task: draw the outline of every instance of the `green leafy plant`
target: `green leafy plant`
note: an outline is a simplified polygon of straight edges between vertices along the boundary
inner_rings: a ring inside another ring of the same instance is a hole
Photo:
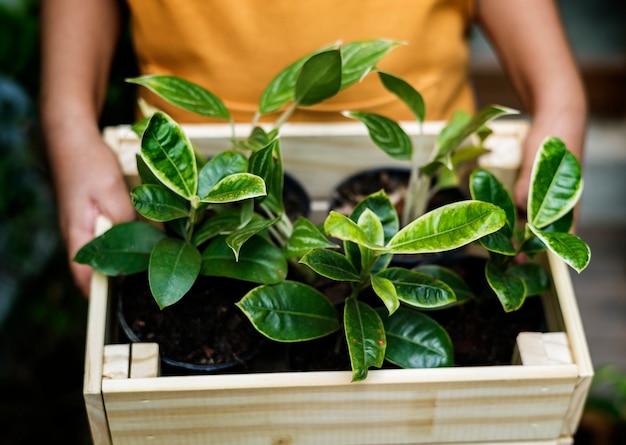
[[[390,256],[396,254],[418,254],[443,252],[477,241],[491,253],[485,271],[487,281],[507,311],[519,309],[527,296],[544,292],[548,286],[548,274],[540,265],[528,262],[520,264],[514,260],[521,254],[533,255],[548,248],[579,272],[589,263],[590,254],[588,246],[569,231],[572,221],[572,211],[582,191],[581,166],[560,140],[548,137],[538,151],[533,171],[528,206],[528,220],[523,231],[514,230],[517,220],[516,210],[509,192],[489,171],[478,169],[472,173],[470,186],[473,200],[450,204],[424,214],[404,227],[400,225],[395,208],[383,192],[371,195],[358,204],[349,217],[331,211],[323,226],[326,236],[343,241],[343,254],[324,248],[310,250],[301,260],[317,273],[332,280],[350,282],[352,291],[346,299],[342,320],[332,311],[324,296],[304,284],[287,282],[261,286],[251,291],[238,303],[259,331],[277,341],[295,341],[327,335],[328,331],[344,329],[354,380],[365,379],[369,367],[381,367],[384,359],[403,367],[432,367],[452,364],[452,346],[445,330],[419,310],[443,308],[472,299],[468,286],[450,270],[436,265],[420,266],[412,270],[389,266]],[[375,309],[362,299],[363,291],[370,287],[386,309]],[[308,294],[306,301],[289,296],[296,288],[298,295]]]
[[[134,129],[141,137],[141,152],[137,159],[142,184],[131,192],[131,199],[138,213],[147,219],[165,226],[164,231],[142,220],[117,225],[82,248],[74,259],[109,275],[125,275],[147,270],[152,294],[161,308],[175,303],[187,293],[199,275],[223,276],[260,283],[275,283],[284,280],[288,271],[287,261],[305,250],[305,246],[314,247],[327,245],[326,239],[307,239],[297,243],[299,251],[284,249],[292,235],[307,232],[300,229],[296,231],[286,214],[282,196],[284,175],[279,138],[280,127],[298,107],[312,106],[329,98],[358,81],[375,67],[377,62],[400,43],[383,39],[354,42],[320,49],[302,58],[281,71],[267,86],[260,99],[259,109],[248,138],[237,140],[233,130],[232,147],[208,160],[196,151],[181,126],[160,110],[135,125]],[[176,106],[205,117],[232,122],[231,114],[220,98],[198,85],[174,76],[148,75],[128,80],[147,88]],[[275,126],[267,131],[256,124],[258,116],[281,110]]]
[[[541,251],[550,250],[578,272],[584,271],[590,260],[590,250],[587,244],[571,232],[573,220],[573,210],[580,197],[583,187],[582,172],[578,161],[558,138],[550,137],[544,140],[537,153],[532,172],[524,229],[517,230],[518,217],[516,207],[509,192],[493,174],[483,169],[474,170],[470,177],[470,189],[472,198],[496,204],[506,212],[506,223],[499,231],[479,240],[480,244],[490,252],[490,258],[486,265],[485,272],[488,283],[499,299],[505,311],[512,311],[520,308],[527,297],[545,292],[549,285],[549,276],[541,265],[531,262],[518,262],[521,253],[531,258]]]
[[[459,167],[466,162],[476,158],[485,152],[484,141],[492,131],[485,124],[499,117],[519,113],[515,110],[495,105],[485,107],[474,115],[463,111],[457,111],[439,134],[432,149],[428,149],[424,143],[423,129],[419,134],[415,143],[398,122],[378,114],[354,111],[346,112],[346,116],[359,120],[365,125],[373,143],[395,159],[408,162],[410,174],[401,221],[404,226],[423,214],[427,207],[428,202],[439,190],[458,186],[460,182]],[[421,94],[404,80],[380,69],[377,73],[384,87],[403,101],[416,117],[421,129],[424,121],[426,108]],[[469,138],[473,140],[473,145],[466,144]]]
[[[405,367],[430,367],[451,365],[453,361],[450,339],[443,328],[416,308],[429,309],[445,307],[457,301],[455,290],[447,283],[424,272],[389,266],[392,254],[436,253],[460,247],[498,230],[505,224],[505,212],[493,204],[477,201],[466,201],[447,205],[427,213],[401,229],[396,211],[386,194],[382,191],[365,198],[348,217],[332,211],[324,221],[324,231],[329,237],[343,241],[344,253],[325,248],[312,249],[301,258],[301,262],[307,265],[317,273],[332,280],[350,282],[352,291],[345,301],[342,320],[323,294],[303,283],[287,281],[274,285],[259,286],[248,293],[238,304],[259,331],[274,340],[287,342],[305,340],[324,336],[343,327],[348,347],[354,380],[365,379],[369,367],[381,367],[384,359]],[[385,311],[376,310],[361,298],[363,290],[370,287],[386,307]],[[455,281],[462,295],[467,290],[459,280]],[[409,307],[400,307],[400,302]]]

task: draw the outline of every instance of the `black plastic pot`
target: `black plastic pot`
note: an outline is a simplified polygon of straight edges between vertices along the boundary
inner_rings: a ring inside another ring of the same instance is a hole
[[[144,273],[132,276],[124,277],[115,286],[117,301],[117,313],[120,329],[129,342],[154,342],[159,343],[162,375],[173,375],[207,374],[245,371],[251,361],[259,352],[265,339],[251,325],[245,316],[235,307],[234,302],[241,298],[249,286],[245,283],[234,280],[213,277],[202,283],[206,277],[201,277],[194,287],[205,287],[209,281],[213,289],[219,288],[228,292],[227,303],[211,307],[212,300],[204,293],[196,296],[192,293],[188,294],[177,303],[161,311],[152,298],[148,288],[147,278]],[[229,350],[228,342],[234,337],[240,342],[243,337],[247,348],[242,352],[233,354],[233,358],[225,361],[212,362],[208,359],[203,363],[196,359],[207,351],[200,350],[193,355],[193,359],[186,360],[168,352],[163,342],[188,342],[195,330],[194,325],[209,332],[229,329],[229,334],[219,335],[215,345],[207,344],[206,348],[224,349]],[[197,318],[189,318],[188,325],[169,334],[165,334],[164,328],[170,325],[170,321],[182,314],[194,314],[199,314]],[[201,314],[214,312],[222,325],[212,328],[211,322],[203,323]],[[129,286],[143,286],[143,290],[138,294]],[[150,322],[129,315],[131,311],[139,314]],[[161,326],[164,332],[158,331]],[[188,326],[189,332],[185,330]]]

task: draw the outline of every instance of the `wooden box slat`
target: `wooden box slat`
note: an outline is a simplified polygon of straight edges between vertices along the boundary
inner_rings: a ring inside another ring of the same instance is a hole
[[[332,443],[349,445],[400,444],[454,444],[569,445],[578,424],[593,372],[568,269],[557,257],[546,255],[553,277],[553,290],[543,297],[550,330],[564,333],[571,353],[572,363],[405,370],[372,370],[365,382],[350,383],[351,372],[266,373],[201,376],[102,379],[102,363],[107,334],[106,310],[109,298],[104,277],[95,273],[90,305],[86,359],[85,398],[96,443],[120,445],[135,444],[220,444],[307,445]],[[370,166],[393,165],[392,161],[378,149],[370,145],[361,125],[297,125],[284,127],[282,146],[286,169],[304,183],[322,210],[330,188],[348,174]],[[500,143],[490,159],[480,161],[509,185],[513,183],[519,159],[520,142],[526,130],[526,123],[517,122],[495,122],[494,129]],[[105,130],[106,139],[118,155],[128,176],[136,174],[135,163],[138,141],[126,126]],[[227,148],[228,126],[192,126],[184,128],[200,150],[210,155],[212,150]],[[443,124],[430,122],[426,127],[431,141]]]

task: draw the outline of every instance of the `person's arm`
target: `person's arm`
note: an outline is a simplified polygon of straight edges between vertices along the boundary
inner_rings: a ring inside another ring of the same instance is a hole
[[[526,209],[530,175],[536,151],[546,136],[558,136],[582,163],[587,114],[586,98],[583,85],[561,24],[557,8],[552,0],[476,0],[477,21],[492,44],[507,75],[530,116],[531,124],[525,143],[520,175],[515,190],[516,205],[521,209]]]
[[[57,198],[60,228],[67,246],[71,270],[77,285],[84,294],[88,295],[91,269],[74,263],[72,259],[81,246],[92,239],[96,216],[103,213],[116,223],[136,217],[135,216],[117,159],[102,139],[98,125],[98,120],[105,97],[110,67],[121,26],[120,6],[116,0],[54,0],[41,2],[42,43],[41,90],[41,115],[42,127]]]

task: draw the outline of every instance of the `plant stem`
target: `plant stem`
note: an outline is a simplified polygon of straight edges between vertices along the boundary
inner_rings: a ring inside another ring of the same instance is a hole
[[[294,102],[290,104],[290,105],[283,113],[278,119],[275,124],[275,128],[278,129],[286,122],[296,109],[298,105],[296,102]]]

